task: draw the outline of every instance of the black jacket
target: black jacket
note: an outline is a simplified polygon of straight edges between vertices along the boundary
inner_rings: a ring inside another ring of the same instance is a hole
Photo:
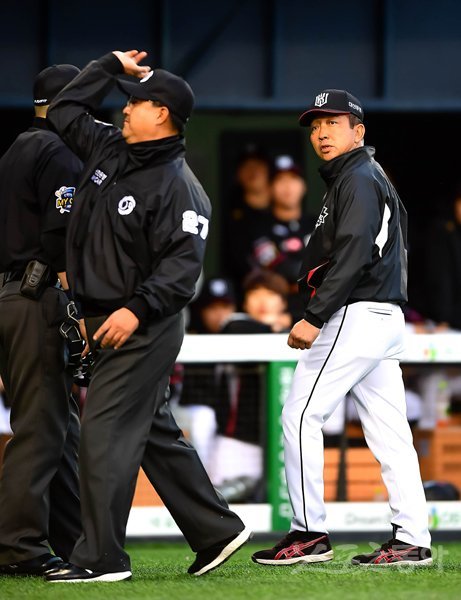
[[[49,265],[57,272],[65,271],[65,232],[72,207],[75,190],[82,168],[82,163],[62,141],[56,133],[49,128],[46,119],[36,117],[28,130],[20,134],[0,160],[0,272],[24,270],[30,260],[37,259]]]
[[[374,159],[374,149],[370,147],[361,147],[331,160],[320,168],[320,172],[327,185],[327,191],[315,230],[305,248],[299,282],[301,292],[305,299],[305,320],[317,327],[321,327],[342,306],[362,300],[403,304],[407,301],[407,271],[406,212],[394,188],[380,166]]]
[[[211,209],[209,199],[185,161],[184,139],[179,135],[157,141],[127,144],[118,128],[96,121],[87,111],[96,109],[115,83],[115,75],[123,72],[121,63],[112,53],[97,61],[93,61],[59,94],[50,107],[48,117],[65,141],[84,161],[85,167],[68,232],[68,272],[71,289],[86,316],[104,315],[126,305],[142,321],[159,318],[179,312],[193,296],[204,253]]]

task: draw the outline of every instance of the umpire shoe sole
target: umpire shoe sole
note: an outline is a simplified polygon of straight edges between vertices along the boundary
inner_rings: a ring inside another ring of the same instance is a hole
[[[225,562],[247,542],[252,537],[252,531],[246,527],[245,529],[231,538],[213,546],[203,551],[198,552],[195,562],[188,568],[188,573],[195,576],[200,576],[216,568]]]
[[[79,567],[70,563],[67,563],[61,568],[48,574],[45,578],[47,582],[56,583],[80,583],[103,582],[116,582],[131,579],[132,575],[131,571],[113,572],[99,572]]]

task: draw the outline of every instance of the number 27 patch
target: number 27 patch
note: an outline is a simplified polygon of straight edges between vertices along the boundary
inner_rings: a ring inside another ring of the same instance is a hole
[[[209,229],[209,219],[201,215],[198,215],[194,210],[188,210],[183,212],[182,229],[185,232],[200,235],[201,238],[205,240],[207,237]]]

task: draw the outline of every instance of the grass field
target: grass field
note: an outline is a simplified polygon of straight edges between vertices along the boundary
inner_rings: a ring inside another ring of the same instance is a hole
[[[128,546],[133,566],[133,579],[129,582],[78,584],[50,584],[35,578],[0,578],[0,600],[20,599],[33,600],[112,600],[125,599],[174,600],[202,600],[206,599],[227,600],[305,600],[312,597],[321,600],[339,599],[344,600],[358,600],[383,597],[395,600],[405,599],[418,600],[435,599],[452,600],[461,598],[461,542],[436,543],[433,547],[435,562],[434,567],[363,570],[349,565],[350,558],[359,551],[369,550],[370,546],[366,544],[338,544],[334,546],[336,558],[331,563],[285,567],[263,567],[250,562],[250,555],[256,549],[267,547],[267,543],[250,543],[220,568],[204,576],[196,578],[187,575],[187,568],[193,559],[193,554],[184,543],[142,543]]]

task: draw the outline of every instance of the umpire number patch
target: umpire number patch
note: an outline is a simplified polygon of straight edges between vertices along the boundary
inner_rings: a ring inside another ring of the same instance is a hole
[[[207,237],[209,229],[209,221],[205,216],[199,215],[193,210],[188,210],[183,213],[182,228],[184,232],[200,235],[201,238],[205,240]]]

